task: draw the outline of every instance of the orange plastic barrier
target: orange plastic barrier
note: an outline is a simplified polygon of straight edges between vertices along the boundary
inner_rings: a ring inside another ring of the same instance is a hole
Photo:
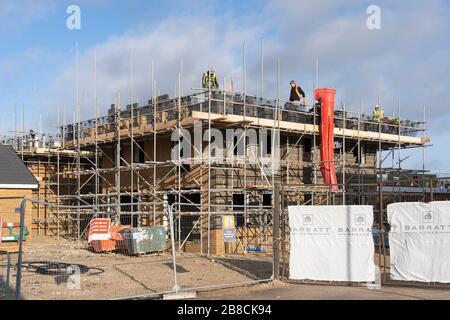
[[[315,90],[315,99],[321,103],[321,118],[320,129],[321,143],[320,147],[321,157],[321,171],[325,181],[325,184],[330,185],[330,190],[334,191],[338,190],[336,173],[334,163],[334,101],[336,93],[336,89],[326,88],[320,88]]]

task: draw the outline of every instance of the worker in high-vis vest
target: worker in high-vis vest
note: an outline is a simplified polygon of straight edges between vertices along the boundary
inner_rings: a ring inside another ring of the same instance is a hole
[[[290,97],[290,102],[301,102],[299,103],[305,105],[307,104],[305,92],[301,89],[301,87],[296,84],[294,80],[293,79],[290,83],[291,88]]]
[[[218,89],[219,87],[216,75],[214,70],[211,69],[204,72],[202,80],[202,86],[204,89],[208,89],[210,85],[211,90],[212,89]]]
[[[384,111],[381,109],[380,105],[377,104],[374,109],[373,112],[373,121],[379,123],[381,123],[385,117]]]

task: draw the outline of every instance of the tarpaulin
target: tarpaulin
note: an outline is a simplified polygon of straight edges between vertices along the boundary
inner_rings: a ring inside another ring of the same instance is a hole
[[[450,283],[450,202],[432,202],[430,203],[399,203],[388,205],[387,209],[388,219],[390,226],[389,238],[391,271],[391,280]]]
[[[343,281],[351,281],[358,282],[375,281],[374,244],[372,235],[373,217],[373,206],[293,206],[288,208],[291,232],[290,241],[290,278],[300,280]]]

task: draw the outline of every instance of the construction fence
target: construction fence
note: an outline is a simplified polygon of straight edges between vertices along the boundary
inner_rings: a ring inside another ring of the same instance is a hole
[[[449,197],[448,193],[436,194],[406,194],[402,195],[398,194],[379,193],[366,196],[365,201],[374,196],[372,204],[380,203],[382,207],[374,205],[369,206],[373,220],[369,230],[364,230],[373,240],[373,262],[376,268],[375,284],[370,281],[348,281],[344,280],[319,278],[313,279],[306,277],[299,279],[292,275],[291,257],[293,241],[299,230],[292,230],[288,212],[289,202],[283,195],[281,221],[281,249],[279,262],[281,281],[306,284],[349,285],[358,285],[371,288],[381,288],[381,286],[389,286],[450,289],[450,284],[445,276],[437,277],[435,275],[448,273],[448,259],[446,254],[441,251],[449,242],[443,238],[446,234],[445,228],[448,228],[448,215]],[[320,205],[315,208],[317,214],[311,214],[310,226],[306,220],[300,228],[304,238],[313,237],[323,231],[320,226],[314,225],[312,221],[320,221],[319,212],[327,208]],[[392,218],[393,207],[403,212],[407,211],[408,217],[414,213],[417,221],[400,222]],[[347,208],[367,208],[367,203],[360,204],[347,200],[355,199],[356,195],[346,194]],[[327,262],[322,262],[328,271],[337,267],[329,254]],[[342,208],[342,196],[340,200],[329,200],[329,205],[337,205],[336,209]],[[350,230],[346,236],[351,237],[354,220],[349,222]],[[399,224],[406,229],[405,233],[398,233]],[[415,251],[404,246],[414,242]],[[361,245],[355,245],[354,252],[346,252],[353,255]],[[418,267],[422,268],[422,274],[413,269]],[[438,206],[440,210],[426,209],[432,207]],[[392,251],[393,242],[396,246],[396,252]],[[314,256],[320,256],[320,252],[316,250]],[[348,267],[349,272],[358,268]],[[290,204],[298,208],[307,207]],[[431,243],[435,244],[425,250]],[[409,276],[402,277],[398,275],[408,275],[409,271]],[[302,244],[307,247],[309,242]],[[396,203],[396,198],[402,201]],[[311,241],[317,246],[317,241]],[[308,210],[301,210],[306,214]]]
[[[2,235],[0,254],[0,299],[141,299],[160,298],[172,293],[209,290],[252,285],[279,279],[286,282],[314,284],[355,285],[353,281],[293,280],[290,274],[290,256],[292,252],[292,243],[288,207],[293,205],[310,206],[342,205],[343,193],[315,193],[307,202],[303,197],[299,203],[294,203],[291,196],[275,187],[274,206],[262,206],[202,205],[172,201],[120,204],[120,208],[110,204],[75,206],[60,206],[58,210],[62,225],[70,219],[75,235],[61,233],[60,237],[34,238],[24,226],[28,223],[24,213],[31,204],[53,205],[35,200],[21,199],[17,209],[8,216],[16,221],[3,221]],[[448,288],[448,284],[433,282],[392,280],[391,250],[388,236],[390,231],[387,214],[386,204],[391,204],[389,194],[381,194],[382,207],[373,206],[373,222],[371,233],[374,244],[374,262],[380,273],[380,286],[419,286],[423,288]],[[356,205],[349,200],[357,195],[346,194],[345,199],[351,205]],[[24,239],[22,251],[16,240]],[[109,236],[101,232],[106,224],[107,229]],[[356,285],[367,286],[367,282],[356,282]],[[406,195],[407,199],[413,200],[412,195]],[[57,223],[57,216],[51,223]]]
[[[273,277],[273,264],[270,237],[255,237],[251,240],[243,235],[254,223],[244,224],[246,228],[240,227],[244,220],[249,222],[255,219],[256,210],[247,212],[211,208],[216,212],[208,214],[205,208],[191,208],[193,212],[177,211],[183,204],[163,202],[158,203],[120,204],[120,210],[112,204],[72,206],[59,205],[58,210],[60,216],[50,220],[54,224],[60,223],[61,230],[68,228],[76,233],[67,234],[62,231],[59,237],[33,237],[23,238],[23,249],[11,250],[0,255],[1,274],[0,299],[35,299],[42,300],[81,299],[137,299],[160,298],[168,294],[189,291],[200,291],[248,285],[270,281]],[[36,203],[47,206],[55,205],[25,198],[20,209],[25,213],[26,207]],[[21,222],[17,220],[18,225],[26,225],[24,217]],[[155,216],[153,211],[153,207],[159,208]],[[272,228],[269,221],[265,229]],[[70,221],[70,227],[65,226]]]
[[[11,256],[8,251],[0,251],[0,300],[8,300],[12,299],[14,294],[13,289],[14,284],[10,282],[14,279],[11,276],[11,269],[12,265]]]

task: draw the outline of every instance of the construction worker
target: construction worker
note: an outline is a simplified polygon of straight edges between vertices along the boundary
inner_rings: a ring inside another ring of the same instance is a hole
[[[290,83],[291,89],[290,95],[290,99],[289,101],[294,103],[298,101],[300,104],[305,105],[306,105],[306,98],[305,93],[301,88],[301,87],[296,84],[294,80],[293,79]]]
[[[373,112],[373,121],[379,123],[381,123],[385,117],[384,112],[381,108],[380,105],[377,104],[374,109]]]
[[[218,89],[219,87],[216,75],[214,70],[212,69],[204,72],[202,80],[202,86],[204,89],[208,89],[210,85],[211,90],[212,89]]]
[[[373,112],[373,121],[377,123],[376,130],[379,131],[377,130],[383,131],[383,127],[381,127],[381,123],[384,122],[384,118],[385,118],[384,112],[381,108],[379,104],[377,104],[374,109]]]
[[[31,141],[31,147],[37,147],[37,141],[38,139],[36,138],[36,134],[34,130],[30,130],[29,133],[29,134]]]

